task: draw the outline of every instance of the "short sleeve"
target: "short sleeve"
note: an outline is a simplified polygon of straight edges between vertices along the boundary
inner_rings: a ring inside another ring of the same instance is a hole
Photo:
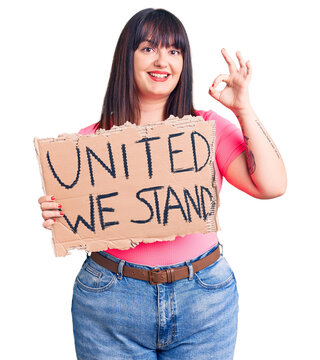
[[[78,133],[78,134],[82,135],[86,135],[95,133],[95,132],[97,129],[99,122],[94,124],[93,124],[80,130]]]
[[[227,171],[228,167],[233,160],[241,153],[246,149],[242,133],[239,127],[234,124],[228,120],[222,117],[216,113],[212,111],[196,111],[196,114],[203,117],[205,121],[210,120],[216,120],[216,152],[215,156],[217,165],[223,177]]]

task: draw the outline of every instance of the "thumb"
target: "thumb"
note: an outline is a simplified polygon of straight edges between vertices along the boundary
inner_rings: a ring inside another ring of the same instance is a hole
[[[220,98],[220,96],[223,90],[220,91],[216,90],[218,86],[221,82],[223,82],[227,83],[227,81],[229,77],[229,75],[225,74],[221,74],[214,79],[213,84],[214,85],[209,88],[209,94],[214,98],[217,100],[221,99]]]

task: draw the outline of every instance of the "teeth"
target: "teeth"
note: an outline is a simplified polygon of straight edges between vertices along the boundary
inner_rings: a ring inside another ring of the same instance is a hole
[[[149,73],[151,76],[159,78],[165,78],[169,76],[169,74],[161,74],[153,73]]]

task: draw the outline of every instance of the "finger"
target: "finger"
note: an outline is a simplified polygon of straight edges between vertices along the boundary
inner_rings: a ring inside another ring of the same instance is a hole
[[[228,83],[228,82],[230,75],[226,74],[221,74],[219,75],[215,78],[213,82],[214,86],[215,90],[216,89],[218,85],[222,82]]]
[[[221,74],[215,78],[213,83],[211,87],[209,89],[209,94],[216,99],[219,100],[221,94],[224,89],[220,91],[216,90],[218,86],[221,82],[224,82],[228,84],[229,75],[225,74]]]
[[[45,201],[47,202],[54,201],[56,199],[55,196],[51,195],[45,195],[40,197],[39,198],[38,200],[39,204],[40,204]]]
[[[227,52],[226,49],[223,48],[221,51],[228,65],[230,73],[234,72],[238,70],[234,62]]]
[[[252,67],[250,62],[249,59],[246,63],[247,69],[247,78],[250,80],[252,76]]]
[[[62,206],[62,205],[56,202],[52,202],[54,201],[50,202],[42,202],[40,205],[41,210],[61,210]]]
[[[240,51],[237,51],[236,54],[237,57],[240,65],[240,71],[243,71],[246,75],[247,73],[247,68],[241,53]]]
[[[55,225],[56,221],[55,219],[50,219],[45,221],[44,221],[42,225],[43,225],[43,227],[49,230],[52,230],[52,227],[54,223]]]
[[[64,215],[65,214],[61,211],[49,210],[44,210],[46,211],[42,211],[42,216],[44,220],[53,219],[51,218],[59,217],[63,217]]]

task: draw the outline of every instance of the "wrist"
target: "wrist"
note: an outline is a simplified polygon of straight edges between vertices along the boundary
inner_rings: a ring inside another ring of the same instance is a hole
[[[242,109],[237,110],[233,111],[235,115],[238,119],[240,122],[243,119],[252,118],[257,117],[257,116],[251,105],[248,105],[248,106]]]

